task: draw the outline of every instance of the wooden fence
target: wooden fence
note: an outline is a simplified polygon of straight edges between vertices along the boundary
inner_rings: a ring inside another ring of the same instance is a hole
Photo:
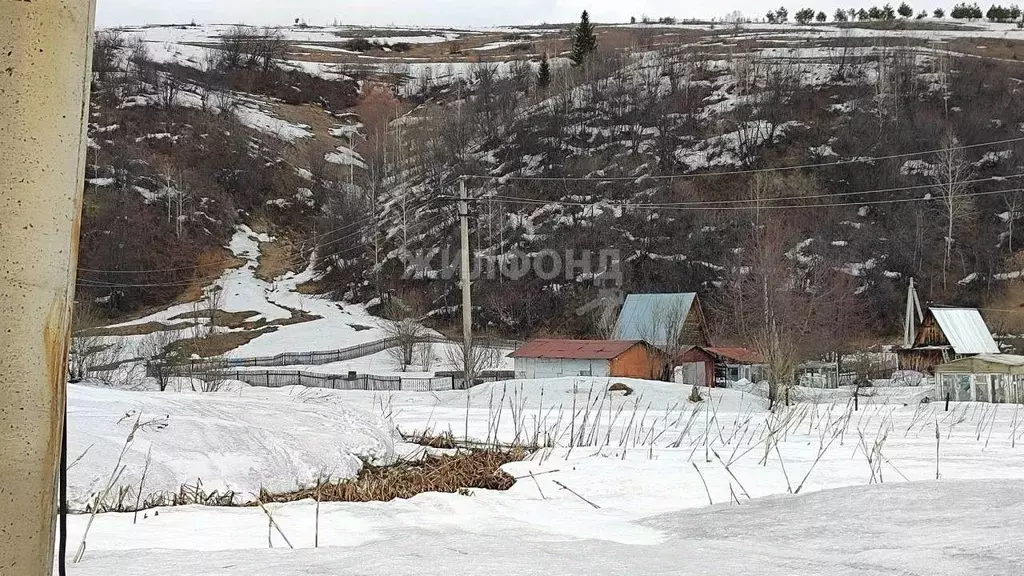
[[[219,376],[225,380],[237,380],[256,386],[274,388],[296,385],[317,388],[340,390],[393,391],[442,391],[455,389],[456,381],[453,377],[418,377],[382,376],[362,374],[346,375],[323,374],[301,371],[274,370],[258,371],[239,371],[222,371]]]
[[[273,356],[242,358],[220,358],[215,361],[229,367],[260,366],[277,367],[281,366],[318,365],[347,361],[379,353],[402,344],[400,339],[392,337],[340,349],[324,351],[283,353]],[[522,344],[518,341],[489,338],[479,338],[478,342],[480,346],[487,348],[516,349]],[[417,343],[458,344],[458,341],[438,336],[429,336],[417,339]]]
[[[174,365],[152,364],[147,366],[147,374],[159,380],[162,389],[168,377],[188,377],[203,380],[216,387],[216,382],[231,380],[241,381],[253,386],[275,388],[295,385],[340,390],[397,391],[439,391],[465,389],[465,380],[460,372],[438,372],[432,377],[398,376],[385,376],[350,372],[346,374],[329,374],[300,370],[238,370],[208,362],[199,361]],[[509,380],[514,378],[514,372],[493,370],[484,372],[473,381],[473,386],[488,382]]]

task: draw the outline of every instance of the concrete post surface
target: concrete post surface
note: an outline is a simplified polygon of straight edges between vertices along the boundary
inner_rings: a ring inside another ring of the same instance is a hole
[[[40,576],[52,573],[56,508],[55,487],[58,469],[66,385],[67,356],[74,289],[84,171],[95,0],[0,0],[0,576]]]

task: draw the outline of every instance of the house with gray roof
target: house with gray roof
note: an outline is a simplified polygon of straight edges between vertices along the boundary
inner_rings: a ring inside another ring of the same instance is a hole
[[[912,370],[929,373],[933,372],[936,366],[972,356],[998,354],[1000,350],[979,311],[973,308],[933,307],[928,309],[920,326],[916,330],[913,346],[897,350],[901,370]]]
[[[616,325],[614,340],[642,340],[663,349],[680,349],[683,345],[707,347],[712,345],[698,295],[694,293],[676,293],[672,294],[629,294],[623,305]]]

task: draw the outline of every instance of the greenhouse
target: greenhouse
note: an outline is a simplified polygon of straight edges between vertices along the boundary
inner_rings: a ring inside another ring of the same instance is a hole
[[[936,367],[936,391],[940,399],[948,398],[953,401],[970,401],[1000,403],[1024,403],[1024,356],[997,354],[983,354],[954,361]]]

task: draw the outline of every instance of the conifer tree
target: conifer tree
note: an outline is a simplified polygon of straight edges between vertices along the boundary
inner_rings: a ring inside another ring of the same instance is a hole
[[[537,84],[540,89],[545,89],[551,84],[551,72],[547,54],[545,53],[542,57],[538,73]]]
[[[597,46],[597,38],[595,32],[595,26],[590,22],[589,13],[583,10],[580,23],[574,28],[572,36],[572,46],[571,59],[575,65],[580,66],[591,53],[595,51]]]

